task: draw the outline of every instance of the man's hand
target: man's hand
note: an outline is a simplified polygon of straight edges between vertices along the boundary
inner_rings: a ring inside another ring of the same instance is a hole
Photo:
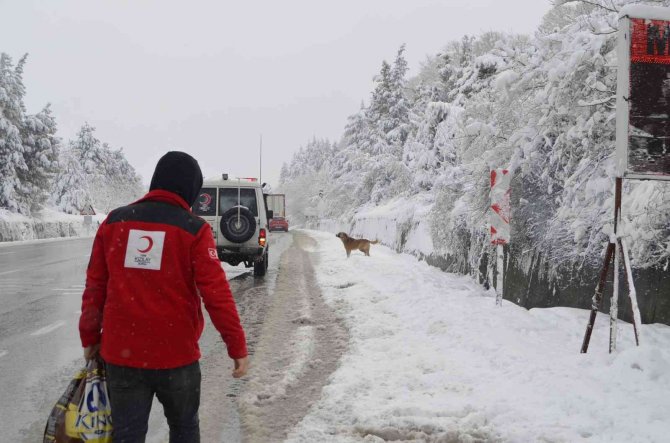
[[[248,361],[248,357],[244,357],[239,359],[234,359],[234,366],[235,366],[234,370],[232,374],[234,378],[240,378],[247,374],[249,362]]]
[[[100,344],[94,344],[96,345],[89,346],[84,348],[84,357],[86,361],[87,362],[93,359],[98,356],[100,347]]]

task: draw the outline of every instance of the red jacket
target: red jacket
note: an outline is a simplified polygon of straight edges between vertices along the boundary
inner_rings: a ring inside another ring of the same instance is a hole
[[[79,326],[82,345],[86,347],[101,342],[101,355],[105,361],[122,366],[156,369],[173,368],[196,362],[201,356],[198,344],[204,325],[200,296],[203,301],[213,323],[226,344],[230,358],[241,358],[247,355],[245,336],[227,280],[217,255],[215,243],[209,225],[203,220],[193,215],[185,201],[174,193],[155,189],[134,204],[113,210],[98,229],[89,263]]]

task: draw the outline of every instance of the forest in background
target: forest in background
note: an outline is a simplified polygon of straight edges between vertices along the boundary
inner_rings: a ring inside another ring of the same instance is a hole
[[[569,275],[576,269],[599,267],[612,226],[615,167],[615,126],[618,10],[628,3],[669,6],[670,1],[595,0],[591,1],[556,1],[533,36],[490,31],[447,43],[442,52],[428,56],[417,75],[408,79],[403,46],[391,63],[383,61],[371,95],[349,119],[340,140],[334,141],[316,138],[306,143],[281,170],[280,189],[286,193],[293,223],[302,223],[318,210],[319,217],[352,224],[357,214],[399,200],[427,202],[431,238],[435,255],[449,258],[451,269],[468,272],[479,267],[488,247],[487,219],[490,168],[506,168],[512,171],[512,241],[520,268],[540,268],[550,276]],[[667,268],[670,254],[670,190],[664,182],[625,181],[623,219],[635,269]]]
[[[88,204],[105,213],[138,197],[143,191],[141,179],[125,157],[122,149],[115,149],[95,137],[95,128],[85,122],[74,139],[64,142],[57,136],[57,125],[49,104],[36,114],[28,114],[24,104],[26,89],[23,83],[23,75],[27,59],[26,54],[15,64],[8,54],[0,53],[0,208],[27,216],[33,215],[46,206],[71,214],[77,214]]]

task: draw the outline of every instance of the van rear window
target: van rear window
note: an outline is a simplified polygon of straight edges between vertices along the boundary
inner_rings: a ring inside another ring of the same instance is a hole
[[[219,214],[221,215],[228,210],[238,205],[238,188],[221,188],[219,191],[219,197],[220,201],[219,206]],[[258,217],[258,207],[256,197],[256,188],[240,188],[240,205],[249,209],[255,217]]]
[[[194,213],[199,216],[216,216],[216,188],[202,188],[198,197],[192,208]]]

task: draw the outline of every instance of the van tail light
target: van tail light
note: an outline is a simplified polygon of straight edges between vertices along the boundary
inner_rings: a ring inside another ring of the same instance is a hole
[[[267,238],[266,230],[264,229],[260,229],[259,236],[259,245],[262,247],[266,246]]]

